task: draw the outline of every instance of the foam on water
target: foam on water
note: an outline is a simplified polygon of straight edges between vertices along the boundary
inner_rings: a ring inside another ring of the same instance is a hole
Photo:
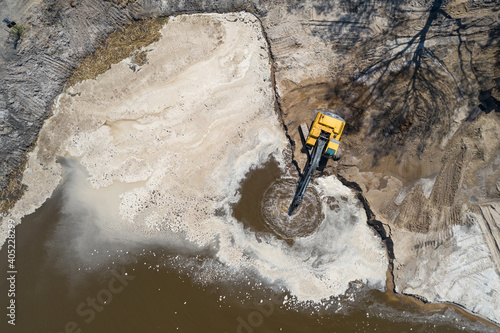
[[[325,217],[315,232],[308,236],[297,238],[291,248],[285,241],[279,241],[275,238],[270,238],[257,242],[252,235],[240,236],[242,240],[236,244],[244,245],[243,253],[255,253],[248,261],[257,268],[260,274],[275,283],[281,283],[285,286],[300,300],[311,300],[318,301],[329,296],[341,294],[347,290],[350,281],[359,280],[364,282],[374,288],[383,288],[385,283],[385,275],[387,267],[386,251],[381,244],[380,240],[366,224],[366,215],[354,194],[334,177],[319,179],[315,187],[320,194],[322,205],[321,210]],[[331,205],[332,198],[340,202],[340,206]]]

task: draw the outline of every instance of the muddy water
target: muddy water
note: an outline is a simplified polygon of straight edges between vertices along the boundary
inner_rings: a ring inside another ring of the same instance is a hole
[[[331,298],[320,303],[298,303],[278,285],[268,285],[252,271],[235,272],[220,269],[223,265],[214,259],[210,250],[196,254],[173,252],[160,245],[150,246],[111,240],[91,253],[100,259],[93,263],[82,264],[72,254],[78,246],[77,238],[66,232],[67,227],[76,228],[70,222],[62,204],[65,199],[60,188],[45,204],[16,228],[16,326],[8,325],[4,313],[0,322],[0,332],[273,332],[481,332],[494,331],[482,323],[448,308],[430,311],[391,293],[368,289],[356,281],[344,295]],[[274,162],[268,162],[263,169],[251,171],[242,185],[240,202],[234,206],[233,216],[258,235],[275,235],[276,223],[265,211],[269,205],[266,194],[270,187],[285,176]],[[7,283],[4,277],[1,283],[0,309],[7,308]],[[0,271],[7,272],[7,246],[0,251]],[[289,234],[280,236],[293,243]],[[95,230],[96,238],[100,230]],[[311,230],[298,230],[307,233]],[[306,211],[307,216],[314,213]]]
[[[297,185],[298,173],[291,169],[287,175],[283,175],[277,163],[273,159],[262,168],[249,173],[242,185],[241,199],[233,208],[233,216],[255,232],[268,232],[278,238],[287,240],[290,245],[294,239],[312,234],[325,217],[321,208],[321,198],[315,187],[310,187],[304,196],[302,203],[297,209],[292,216],[288,216],[288,211],[294,195],[294,190]]]

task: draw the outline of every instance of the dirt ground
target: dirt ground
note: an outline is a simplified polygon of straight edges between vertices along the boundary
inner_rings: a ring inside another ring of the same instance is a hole
[[[395,287],[399,292],[422,296],[427,301],[453,299],[471,309],[475,309],[480,299],[461,291],[442,287],[439,282],[468,285],[488,293],[497,289],[491,279],[477,285],[489,273],[500,277],[500,221],[498,214],[500,210],[500,101],[500,79],[498,19],[494,14],[499,7],[493,3],[477,5],[467,1],[434,1],[426,12],[419,11],[418,6],[363,3],[318,7],[305,5],[300,11],[279,11],[269,13],[267,20],[282,19],[280,25],[270,24],[267,32],[274,58],[276,83],[284,124],[294,146],[294,158],[302,169],[306,161],[298,130],[298,124],[312,122],[314,108],[332,108],[348,122],[341,146],[342,158],[338,163],[330,162],[325,172],[336,174],[346,183],[359,188],[376,221],[380,221],[393,245]],[[475,246],[479,257],[484,250],[485,260],[479,267],[467,251]],[[471,244],[461,247],[462,232],[470,233]],[[449,258],[463,256],[463,267],[455,267]]]

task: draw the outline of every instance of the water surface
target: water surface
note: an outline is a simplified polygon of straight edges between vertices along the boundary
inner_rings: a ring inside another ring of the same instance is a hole
[[[359,281],[353,281],[345,294],[318,302],[299,303],[289,291],[278,283],[269,283],[253,269],[229,269],[214,256],[210,248],[203,253],[190,253],[186,251],[175,251],[161,244],[149,245],[109,240],[91,251],[96,260],[83,262],[75,254],[79,234],[68,232],[67,228],[75,228],[63,207],[65,199],[63,185],[46,203],[32,215],[26,217],[16,229],[17,252],[16,327],[10,326],[4,318],[0,324],[1,332],[99,332],[418,332],[454,332],[493,331],[483,324],[460,314],[451,308],[428,311],[409,301],[391,293],[369,288]],[[262,199],[271,184],[284,176],[275,162],[269,162],[263,168],[250,172],[241,189],[241,200],[234,208],[233,215],[259,237],[277,237],[262,213]],[[5,246],[0,253],[0,270],[7,272],[7,256]],[[4,310],[7,305],[7,297],[2,295],[0,305]],[[2,291],[6,290],[6,279],[1,281]],[[338,201],[331,206],[343,205]],[[290,245],[296,242],[289,238]]]

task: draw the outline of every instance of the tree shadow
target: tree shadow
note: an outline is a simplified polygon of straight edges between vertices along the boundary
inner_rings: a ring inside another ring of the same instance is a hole
[[[357,1],[330,3],[315,7],[318,14],[326,13],[344,5],[348,13],[337,21],[327,23],[326,32],[317,29],[315,35],[333,42],[335,52],[344,54],[348,58],[357,61],[358,68],[354,70],[351,86],[362,83],[368,87],[369,93],[362,96],[356,103],[360,109],[375,111],[369,134],[379,143],[374,151],[373,165],[378,164],[383,156],[396,152],[398,162],[410,150],[418,155],[430,146],[438,145],[445,135],[450,131],[455,111],[460,106],[475,103],[483,107],[486,112],[498,108],[498,103],[485,88],[479,95],[475,87],[485,85],[493,73],[485,73],[485,68],[491,68],[492,57],[479,58],[473,42],[468,41],[489,33],[486,48],[498,43],[499,29],[493,16],[481,17],[453,17],[446,10],[444,0],[433,0],[426,9],[418,10],[394,1],[383,3]],[[389,22],[387,30],[377,33],[368,34],[364,29],[374,29],[366,25],[383,10],[385,18],[389,12],[393,19]],[[353,72],[351,63],[344,61],[344,70]],[[498,55],[494,67],[499,68]],[[350,15],[350,10],[357,15]]]

